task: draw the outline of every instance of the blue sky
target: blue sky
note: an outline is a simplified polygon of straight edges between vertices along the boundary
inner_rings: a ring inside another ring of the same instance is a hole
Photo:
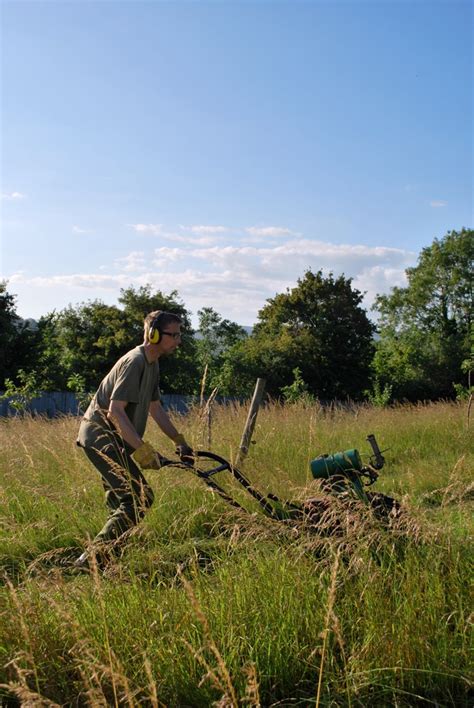
[[[194,316],[205,305],[244,325],[252,325],[266,299],[294,285],[308,268],[350,276],[370,307],[375,295],[405,283],[404,270],[415,263],[421,249],[450,230],[472,225],[472,3],[453,0],[304,1],[212,2],[20,1],[0,0],[2,57],[1,192],[1,277],[8,280],[8,290],[16,295],[19,315],[37,318],[51,311],[96,298],[115,304],[122,287],[149,284],[168,293],[175,288]]]

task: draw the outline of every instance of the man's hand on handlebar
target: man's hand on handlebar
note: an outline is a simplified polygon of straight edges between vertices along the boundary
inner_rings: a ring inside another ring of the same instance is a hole
[[[182,434],[178,434],[173,440],[176,445],[175,454],[179,456],[180,460],[185,463],[192,465],[194,464],[194,453],[193,449],[189,446]]]
[[[143,469],[152,469],[157,470],[161,468],[165,459],[165,458],[148,443],[144,443],[132,453],[132,459]]]

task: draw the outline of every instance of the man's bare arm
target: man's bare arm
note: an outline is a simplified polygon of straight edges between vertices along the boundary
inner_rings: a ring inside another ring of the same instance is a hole
[[[164,433],[172,440],[174,441],[179,434],[170,419],[168,415],[161,405],[160,401],[151,401],[149,409],[149,413],[153,419]]]
[[[119,430],[120,434],[125,442],[135,449],[139,448],[143,444],[143,440],[142,440],[133,426],[125,412],[125,408],[128,402],[126,401],[111,400],[107,414],[107,418],[111,420],[115,427]]]

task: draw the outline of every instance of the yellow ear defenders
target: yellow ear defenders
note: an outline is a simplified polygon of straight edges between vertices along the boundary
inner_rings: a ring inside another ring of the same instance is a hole
[[[148,341],[152,344],[158,344],[161,338],[160,325],[160,321],[162,313],[159,314],[151,323],[149,327],[148,334]]]

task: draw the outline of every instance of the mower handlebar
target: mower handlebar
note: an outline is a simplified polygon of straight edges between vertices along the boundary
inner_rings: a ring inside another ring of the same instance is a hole
[[[382,454],[374,435],[370,433],[367,437],[367,440],[372,448],[374,461],[373,460],[372,465],[376,470],[380,470],[385,464],[385,459]]]
[[[199,469],[193,463],[184,462],[178,459],[174,459],[162,458],[161,467],[172,466],[176,466],[174,467],[189,469],[195,472],[198,476],[207,478],[219,472],[227,469],[231,469],[231,464],[226,460],[220,456],[208,451],[202,451],[198,450],[193,452],[193,458],[202,458],[211,460],[218,463],[216,466],[209,470],[204,471]]]

